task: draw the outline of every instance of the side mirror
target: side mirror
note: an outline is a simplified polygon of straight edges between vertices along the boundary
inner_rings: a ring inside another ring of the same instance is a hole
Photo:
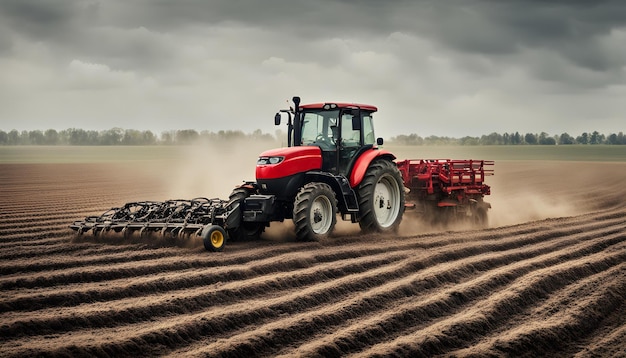
[[[274,120],[275,124],[276,125],[280,125],[281,121],[281,117],[280,113],[276,113]]]
[[[383,146],[383,138],[379,137],[379,139],[378,137],[376,141],[377,145],[381,146],[382,144]]]

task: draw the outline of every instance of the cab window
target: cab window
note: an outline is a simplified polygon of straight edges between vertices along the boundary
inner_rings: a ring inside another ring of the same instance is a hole
[[[372,116],[370,114],[363,116],[363,127],[364,145],[373,144],[375,144],[375,137],[374,133]]]
[[[310,145],[322,141],[328,141],[332,142],[335,138],[333,131],[337,126],[338,109],[333,111],[305,112],[302,123],[302,145]]]
[[[342,143],[344,147],[360,147],[361,145],[360,130],[354,130],[352,125],[353,115],[347,113],[342,115],[342,120],[341,133]]]

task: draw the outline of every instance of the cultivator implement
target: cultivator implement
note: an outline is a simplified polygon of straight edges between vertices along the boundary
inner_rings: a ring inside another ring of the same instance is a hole
[[[127,203],[123,206],[111,209],[98,216],[90,216],[81,221],[76,221],[69,227],[76,231],[77,235],[82,235],[89,232],[94,236],[101,236],[111,232],[119,233],[126,239],[136,232],[142,237],[156,234],[166,238],[176,238],[181,239],[196,236],[202,237],[206,248],[213,251],[221,251],[226,237],[224,227],[235,224],[236,218],[233,214],[238,205],[233,205],[232,210],[228,210],[228,202],[220,199],[195,198],[190,200],[184,200],[180,199],[161,202],[157,201],[144,201]]]

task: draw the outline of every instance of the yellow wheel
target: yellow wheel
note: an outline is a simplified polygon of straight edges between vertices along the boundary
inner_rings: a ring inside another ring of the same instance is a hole
[[[207,225],[202,231],[201,235],[203,240],[204,246],[206,250],[215,252],[222,251],[226,241],[226,234],[225,230],[221,227],[217,225]]]

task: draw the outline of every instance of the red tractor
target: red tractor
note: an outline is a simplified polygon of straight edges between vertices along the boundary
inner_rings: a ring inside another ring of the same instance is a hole
[[[234,190],[229,199],[229,208],[240,212],[240,221],[227,230],[231,238],[257,238],[272,221],[294,220],[297,239],[314,240],[330,235],[336,223],[337,213],[344,219],[359,224],[363,232],[388,232],[397,230],[405,210],[405,192],[414,202],[408,206],[431,214],[435,217],[469,216],[478,224],[486,224],[486,211],[490,206],[481,199],[489,193],[489,186],[483,184],[485,161],[461,161],[439,160],[421,161],[407,160],[395,163],[396,158],[391,152],[377,148],[384,140],[375,137],[372,117],[377,108],[371,105],[348,103],[320,103],[300,105],[300,97],[293,97],[294,109],[280,111],[287,114],[288,147],[266,151],[260,155],[256,168],[256,181],[246,183]],[[281,124],[281,113],[275,115],[275,125]]]
[[[376,106],[351,103],[320,103],[300,105],[300,97],[293,97],[294,107],[275,114],[275,125],[281,124],[283,112],[287,115],[288,147],[262,152],[256,164],[256,182],[246,182],[234,189],[228,200],[200,198],[180,200],[134,202],[73,223],[70,227],[79,235],[91,231],[93,235],[102,235],[111,231],[121,233],[126,237],[137,231],[141,236],[158,233],[166,237],[185,238],[193,235],[202,237],[206,250],[221,251],[227,239],[257,239],[271,222],[293,219],[298,240],[315,240],[329,236],[334,229],[339,213],[342,219],[358,223],[363,232],[392,232],[398,229],[406,207],[422,213],[435,221],[446,221],[455,218],[469,219],[482,227],[486,224],[489,204],[483,201],[483,197],[490,194],[490,187],[484,183],[485,176],[493,174],[493,170],[484,168],[494,162],[479,160],[397,160],[393,153],[379,148],[383,140],[374,136],[373,115],[377,110]]]

